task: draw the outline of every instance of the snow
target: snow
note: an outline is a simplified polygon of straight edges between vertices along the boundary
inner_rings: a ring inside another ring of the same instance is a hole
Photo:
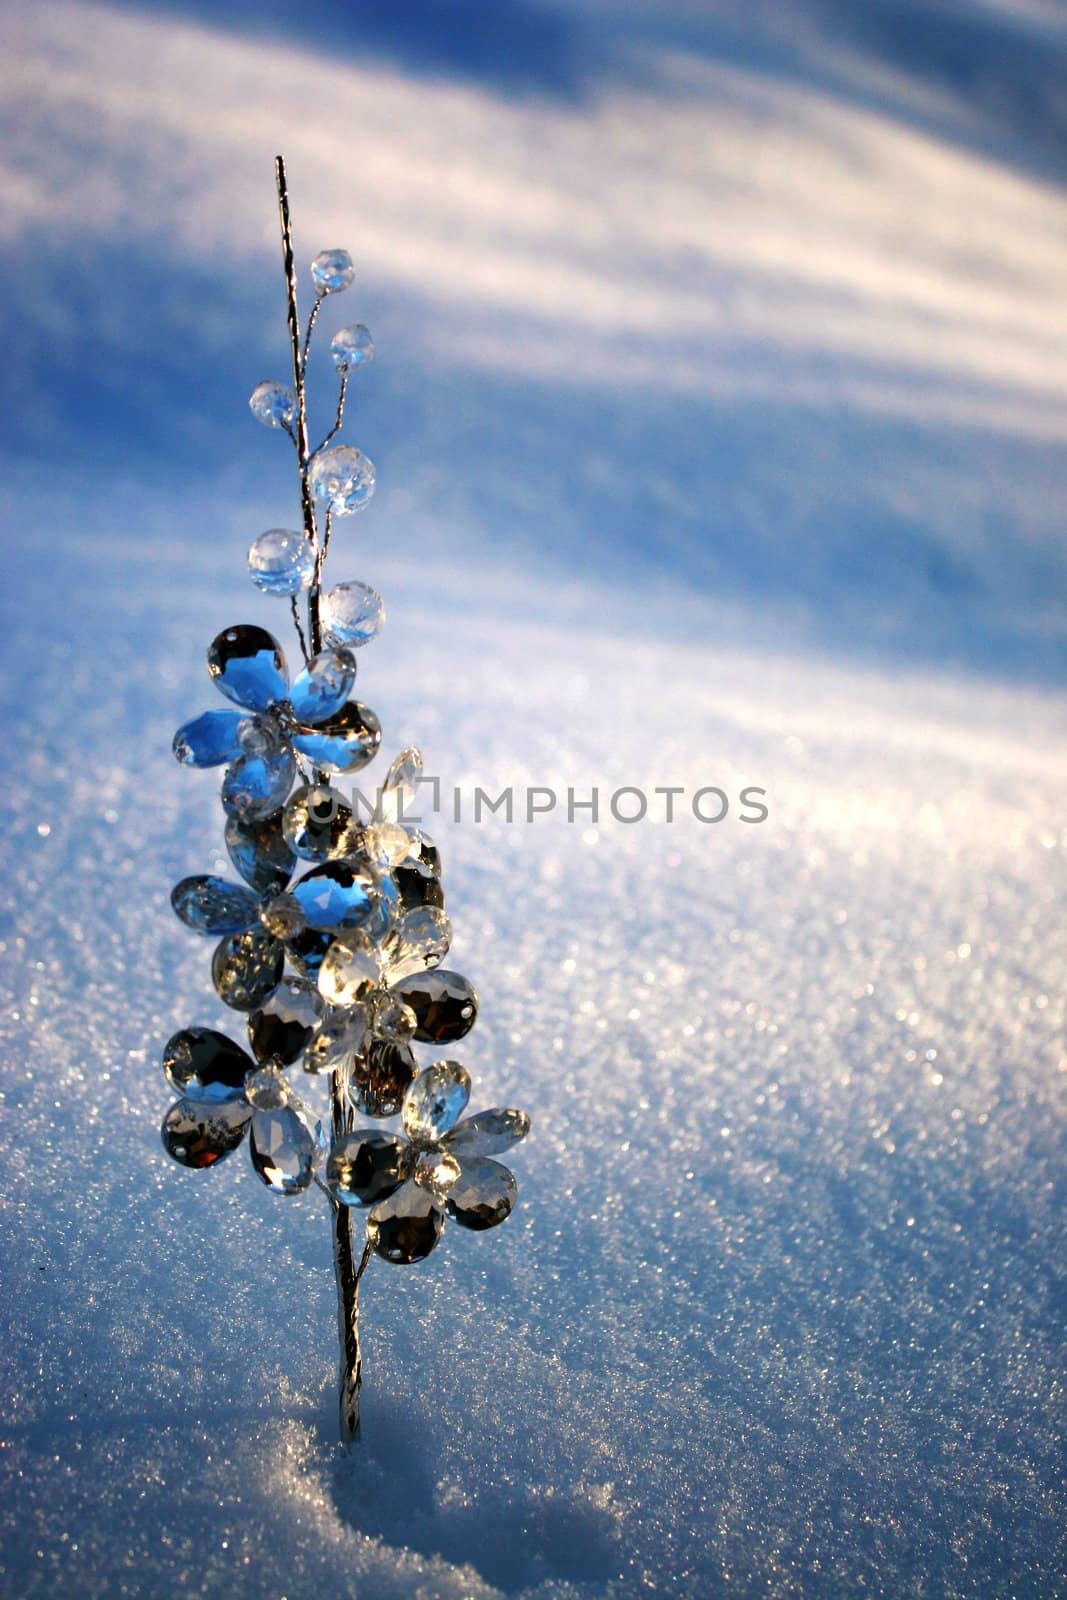
[[[503,37],[556,39],[553,72],[516,84],[493,55],[418,60],[373,8],[367,53],[342,36],[328,60],[233,10],[227,31],[195,10],[16,4],[8,13],[5,247],[12,271],[15,377],[8,409],[3,703],[10,823],[3,938],[4,1585],[10,1595],[337,1597],[1050,1596],[1064,1586],[1062,1427],[1064,1005],[1063,648],[1067,207],[1049,164],[1062,36],[1062,6],[876,6],[878,48],[840,7],[624,7],[501,7]],[[462,1052],[481,1105],[526,1106],[534,1133],[515,1153],[520,1208],[493,1234],[450,1229],[429,1262],[406,1271],[375,1261],[364,1286],[364,1443],[347,1461],[334,1446],[335,1309],[325,1202],[268,1195],[241,1152],[213,1172],[187,1174],[162,1154],[160,1045],[184,1024],[238,1028],[210,991],[209,949],[176,924],[166,898],[178,876],[222,865],[214,779],[173,765],[171,729],[214,699],[201,651],[231,621],[285,622],[241,571],[248,539],[296,512],[285,448],[242,414],[246,392],[285,365],[270,161],[285,149],[303,252],[346,243],[363,275],[336,320],[366,319],[380,348],[347,430],[378,462],[379,498],[338,530],[333,575],[373,583],[390,611],[383,637],[361,654],[359,692],[383,718],[386,758],[414,738],[465,818],[426,817],[444,853],[455,966],[478,983],[482,1017]],[[601,817],[472,820],[474,786],[600,790]],[[888,44],[919,11],[957,47],[958,80],[901,60]],[[683,787],[677,820],[614,821],[614,792]],[[698,822],[688,801],[713,784],[732,801],[722,823]],[[766,789],[767,822],[743,823],[737,796]]]

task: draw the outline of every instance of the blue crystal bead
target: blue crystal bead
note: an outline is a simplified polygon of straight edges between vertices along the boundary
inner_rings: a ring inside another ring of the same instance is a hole
[[[331,508],[335,515],[349,515],[364,508],[373,496],[376,479],[374,464],[355,446],[340,445],[320,452],[314,457],[308,471],[308,479],[315,499]]]
[[[274,381],[267,381],[257,384],[249,399],[249,407],[258,421],[267,427],[289,429],[295,409],[295,398],[292,389],[285,385]]]
[[[369,865],[337,860],[327,862],[311,871],[291,885],[290,892],[302,909],[309,929],[330,932],[361,928],[374,914],[380,893],[380,887],[377,875]]]
[[[200,768],[205,768],[225,763],[238,757],[242,750],[238,730],[245,714],[236,710],[220,709],[208,711],[182,725],[175,734],[172,747],[176,759],[181,763]]]
[[[181,880],[171,892],[171,904],[176,914],[185,925],[198,933],[218,936],[242,932],[258,923],[258,897],[248,888],[211,875],[195,875]]]
[[[371,761],[381,744],[381,726],[374,712],[357,701],[349,701],[335,714],[316,726],[298,728],[291,735],[293,745],[316,767],[342,773],[355,772]]]
[[[251,710],[261,711],[286,698],[289,681],[287,664],[281,646],[268,631],[254,625],[236,625],[222,631],[212,642],[207,653],[208,670],[218,689],[232,701]]]
[[[297,774],[297,765],[291,749],[287,746],[263,754],[248,753],[228,767],[224,776],[221,793],[222,805],[229,815],[247,823],[267,817],[284,805]]]
[[[359,648],[377,637],[385,623],[385,606],[381,596],[371,587],[361,582],[352,581],[336,585],[328,590],[322,598],[320,612],[324,639],[329,645]]]
[[[343,648],[330,648],[315,656],[292,684],[289,696],[290,705],[297,720],[302,723],[316,725],[327,719],[340,709],[347,700],[356,676],[356,661],[351,652]]]
[[[341,328],[332,338],[330,348],[331,356],[336,367],[343,371],[367,364],[375,357],[375,347],[368,328],[361,323]]]
[[[315,560],[314,553],[304,533],[273,528],[258,536],[248,548],[248,567],[253,581],[260,590],[269,595],[288,597],[308,589],[314,576]]]
[[[321,296],[345,290],[352,282],[354,275],[354,265],[350,253],[343,249],[328,249],[317,253],[311,264],[311,274],[317,293]]]

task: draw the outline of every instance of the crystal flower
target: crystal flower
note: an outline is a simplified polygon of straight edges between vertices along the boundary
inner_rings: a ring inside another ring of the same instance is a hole
[[[423,1069],[406,1091],[401,1107],[403,1133],[391,1133],[371,1128],[360,1129],[334,1140],[326,1166],[326,1183],[340,1204],[370,1207],[366,1236],[379,1257],[396,1264],[409,1264],[427,1257],[441,1236],[447,1215],[466,1228],[480,1231],[499,1225],[512,1212],[518,1192],[512,1171],[490,1157],[526,1137],[530,1124],[526,1112],[496,1107],[459,1120],[469,1100],[470,1078],[461,1063],[444,1060]]]
[[[348,697],[356,675],[355,657],[344,647],[330,647],[313,658],[291,685],[285,656],[276,638],[259,626],[238,625],[222,631],[208,648],[208,669],[218,689],[240,709],[208,711],[182,726],[174,736],[173,751],[180,763],[201,767],[228,764],[222,787],[222,803],[229,814],[247,822],[268,816],[283,804],[297,775],[297,754],[304,756],[315,768],[347,773],[360,769],[372,759],[381,741],[381,727],[372,710]]]

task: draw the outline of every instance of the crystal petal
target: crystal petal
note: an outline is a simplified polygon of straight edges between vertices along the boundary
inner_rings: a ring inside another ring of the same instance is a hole
[[[334,860],[314,868],[292,884],[290,892],[303,911],[308,928],[328,932],[360,929],[373,915],[381,893],[379,877],[369,863]]]
[[[530,1126],[530,1118],[524,1111],[510,1108],[492,1108],[463,1119],[443,1139],[443,1145],[465,1160],[467,1156],[484,1156],[499,1153],[527,1136]]]
[[[371,587],[357,580],[339,584],[329,589],[322,598],[321,613],[323,636],[328,644],[358,649],[378,636],[385,622],[385,606],[381,596]]]
[[[383,944],[382,955],[389,982],[438,966],[447,953],[451,942],[452,930],[450,921],[443,911],[432,907],[419,906],[403,914]]]
[[[381,724],[371,708],[351,700],[332,716],[316,726],[300,726],[292,734],[292,742],[301,753],[318,768],[344,773],[356,772],[372,760],[381,743]]]
[[[479,1156],[465,1156],[460,1160],[461,1175],[447,1194],[447,1211],[462,1226],[475,1231],[482,1231],[502,1223],[511,1213],[517,1197],[517,1182],[508,1168],[488,1158]]]
[[[466,1108],[471,1087],[469,1074],[459,1061],[441,1060],[422,1070],[405,1093],[402,1109],[404,1131],[413,1145],[423,1148],[436,1143],[453,1127]]]
[[[248,1030],[253,1052],[259,1062],[279,1061],[289,1065],[297,1060],[310,1042],[324,1014],[324,1003],[312,983],[307,978],[284,978],[267,1001],[249,1016]]]
[[[171,905],[179,919],[195,932],[215,936],[242,932],[255,925],[258,919],[258,898],[249,888],[211,875],[195,875],[182,879],[171,891]]]
[[[329,506],[335,516],[349,515],[365,508],[374,494],[376,479],[374,463],[355,446],[339,445],[320,452],[313,457],[308,472],[308,481],[315,499]]]
[[[430,1193],[410,1179],[387,1198],[378,1202],[370,1212],[367,1221],[367,1238],[378,1255],[395,1264],[411,1264],[427,1257],[438,1241],[444,1226],[445,1214]]]
[[[374,946],[361,935],[353,933],[331,943],[319,967],[317,980],[320,993],[329,1004],[340,1006],[352,1006],[380,983],[380,959]]]
[[[276,811],[263,818],[245,821],[232,815],[227,816],[224,835],[226,848],[234,867],[257,894],[264,895],[285,888],[297,861],[284,836],[282,829],[282,811]]]
[[[369,1038],[358,1056],[353,1060],[348,1088],[349,1098],[356,1109],[369,1116],[384,1117],[395,1115],[400,1108],[405,1092],[416,1076],[417,1064],[410,1046]]]
[[[397,864],[393,871],[400,897],[401,907],[405,912],[421,906],[443,909],[445,900],[443,888],[437,874],[421,860],[408,858]]]
[[[419,781],[423,774],[424,762],[419,747],[411,746],[401,752],[391,763],[381,787],[381,804],[383,821],[403,821],[405,811],[410,814],[418,794]]]
[[[289,692],[290,705],[297,720],[305,724],[316,725],[335,714],[347,700],[356,678],[356,657],[345,647],[331,647],[316,655],[294,681]]]
[[[238,736],[238,729],[245,715],[239,710],[219,709],[208,711],[182,725],[175,734],[172,746],[174,755],[180,763],[200,768],[215,766],[234,760],[242,754],[242,746]]]
[[[249,1144],[253,1168],[266,1185],[276,1193],[289,1195],[304,1191],[311,1183],[320,1146],[321,1129],[318,1136],[294,1099],[275,1110],[257,1110],[252,1114]]]
[[[478,1012],[478,997],[470,981],[456,973],[439,968],[403,979],[393,986],[393,991],[415,1011],[418,1024],[415,1039],[429,1043],[450,1043],[462,1038],[473,1028]]]
[[[375,348],[369,329],[364,324],[355,324],[341,328],[332,338],[330,347],[331,357],[338,370],[351,370],[374,360]]]
[[[250,545],[247,558],[250,575],[258,588],[271,596],[289,597],[307,590],[312,583],[315,565],[314,551],[303,533],[285,529],[271,529],[258,536]]]
[[[281,943],[264,930],[256,929],[225,937],[216,948],[212,962],[212,977],[217,992],[224,1003],[236,1010],[247,1012],[261,1006],[281,981],[284,967],[284,949]]]
[[[271,815],[283,805],[297,774],[297,766],[291,749],[286,747],[273,754],[246,754],[226,769],[221,792],[222,805],[229,815],[250,823]]]
[[[291,795],[284,809],[282,826],[287,842],[296,855],[303,860],[321,863],[330,859],[350,856],[358,851],[362,840],[363,830],[341,792],[327,785],[301,785]]]
[[[245,1079],[254,1064],[245,1051],[226,1036],[213,1029],[194,1027],[175,1032],[164,1048],[162,1062],[165,1075],[174,1088],[188,1100],[216,1102],[243,1098]]]
[[[288,429],[294,416],[295,400],[293,390],[284,384],[273,381],[265,381],[256,385],[249,399],[249,406],[253,414],[260,423],[267,427]]]
[[[310,270],[317,294],[321,296],[343,291],[351,284],[355,270],[351,255],[347,250],[337,248],[320,251],[312,260]]]
[[[325,1172],[326,1183],[337,1200],[346,1205],[369,1206],[395,1192],[402,1182],[401,1163],[403,1148],[402,1142],[397,1135],[378,1129],[360,1129],[335,1140],[327,1161]]]
[[[237,1148],[246,1133],[252,1113],[251,1109],[242,1099],[210,1105],[183,1098],[169,1109],[162,1123],[161,1135],[164,1148],[175,1161],[188,1168],[202,1169],[216,1164]]]
[[[269,632],[255,625],[235,625],[219,633],[209,646],[207,658],[210,675],[221,692],[234,702],[252,710],[265,710],[270,706],[285,699],[289,681],[286,660],[280,645]]]
[[[357,1005],[322,1023],[305,1050],[303,1064],[305,1072],[314,1075],[329,1074],[347,1066],[361,1048],[366,1030],[367,1018],[365,1008]]]

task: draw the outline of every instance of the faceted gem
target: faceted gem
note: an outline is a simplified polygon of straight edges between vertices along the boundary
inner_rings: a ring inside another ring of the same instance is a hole
[[[296,761],[290,748],[286,747],[274,753],[262,755],[253,753],[246,754],[226,769],[221,790],[222,804],[228,815],[250,823],[270,815],[282,806],[297,774]]]
[[[380,962],[376,949],[361,935],[352,933],[331,943],[319,967],[317,982],[320,993],[329,1004],[348,1007],[361,999],[380,982]]]
[[[416,1076],[417,1064],[409,1046],[376,1039],[366,1039],[361,1053],[353,1062],[348,1088],[349,1096],[356,1108],[366,1115],[384,1117],[394,1115],[400,1108],[405,1092]]]
[[[349,370],[368,363],[374,358],[375,348],[371,335],[367,327],[361,323],[341,328],[332,338],[330,348],[331,356],[336,367],[340,370]]]
[[[356,1006],[323,1023],[306,1048],[303,1061],[304,1071],[313,1075],[330,1074],[346,1066],[362,1045],[368,1019],[363,1006]]]
[[[408,829],[410,843],[408,853],[412,860],[417,861],[431,873],[439,877],[441,873],[441,859],[439,850],[430,837],[419,828]]]
[[[252,1116],[249,1145],[253,1167],[269,1188],[280,1195],[299,1193],[310,1185],[320,1147],[321,1131],[308,1124],[294,1100],[273,1110],[255,1110]]]
[[[335,714],[314,727],[299,727],[292,733],[292,744],[316,767],[342,773],[353,772],[369,764],[381,744],[381,727],[375,712],[356,701],[349,701]]]
[[[478,1010],[478,996],[468,980],[457,973],[440,968],[403,979],[394,986],[394,992],[415,1010],[418,1025],[415,1038],[423,1042],[436,1043],[451,1043],[463,1037],[474,1027]]]
[[[402,1183],[401,1162],[403,1147],[401,1140],[394,1134],[374,1129],[361,1129],[335,1140],[326,1164],[325,1180],[335,1198],[343,1204],[368,1206],[393,1193]]]
[[[448,951],[451,942],[452,930],[450,921],[443,911],[432,907],[420,906],[404,913],[384,943],[382,953],[386,971],[391,982],[427,969],[437,967]]]
[[[202,768],[223,764],[238,757],[242,750],[237,731],[244,714],[236,710],[220,709],[208,711],[186,723],[175,733],[172,746],[174,755],[180,763]]]
[[[273,991],[282,978],[284,966],[284,949],[280,942],[264,930],[255,929],[228,936],[216,948],[212,962],[212,976],[217,992],[225,1004],[239,1011],[250,1011],[263,1003]]]
[[[260,1062],[278,1061],[286,1065],[295,1062],[308,1045],[323,1015],[325,1005],[314,986],[305,978],[285,978],[266,1002],[249,1016],[248,1030],[253,1052]]]
[[[292,389],[282,383],[266,381],[257,384],[249,399],[250,409],[258,421],[267,427],[287,429],[291,426],[295,408],[295,398]]]
[[[207,655],[209,673],[220,691],[237,704],[253,710],[263,710],[286,698],[289,682],[287,664],[281,647],[269,632],[255,625],[235,625],[219,633],[209,647]]]
[[[290,530],[271,529],[257,537],[250,545],[247,558],[250,574],[257,587],[266,594],[284,597],[290,597],[308,589],[314,579],[315,555],[304,533]]]
[[[367,1238],[378,1255],[387,1261],[397,1264],[411,1264],[428,1256],[440,1237],[446,1216],[428,1190],[409,1180],[390,1196],[378,1202],[370,1212],[367,1221]]]
[[[241,932],[255,924],[258,916],[258,899],[249,888],[209,875],[194,875],[181,880],[171,891],[171,906],[181,921],[194,931],[206,935],[219,935]]]
[[[423,1148],[434,1144],[455,1125],[467,1105],[470,1091],[470,1076],[458,1061],[444,1060],[435,1063],[420,1072],[405,1094],[402,1109],[404,1131],[413,1145]]]
[[[363,849],[373,859],[391,867],[406,858],[411,848],[410,836],[405,828],[396,823],[383,822],[367,824],[363,831]]]
[[[188,1100],[217,1102],[243,1097],[245,1078],[254,1065],[245,1051],[223,1034],[208,1028],[194,1027],[179,1031],[171,1037],[164,1049],[162,1062],[165,1075],[174,1088]]]
[[[308,481],[315,499],[330,507],[335,516],[349,515],[365,508],[375,493],[376,474],[373,462],[356,447],[347,445],[338,445],[320,452],[314,456],[308,470]]]
[[[409,857],[396,865],[393,871],[399,893],[402,911],[409,911],[421,906],[442,909],[445,898],[441,883],[435,872],[420,859],[413,859]]]
[[[378,887],[378,895],[371,914],[360,930],[364,936],[376,947],[382,944],[396,920],[399,910],[399,896],[392,873],[379,866],[372,867]]]
[[[429,1192],[438,1201],[444,1200],[460,1176],[461,1168],[458,1160],[446,1151],[434,1148],[422,1151],[417,1156],[410,1175],[414,1181]]]
[[[244,1136],[251,1116],[251,1109],[242,1099],[210,1105],[184,1098],[169,1109],[163,1121],[161,1135],[164,1148],[175,1161],[188,1168],[203,1169],[215,1164],[237,1148]]]
[[[288,1083],[283,1073],[275,1068],[260,1068],[249,1073],[246,1081],[245,1092],[246,1100],[253,1109],[264,1111],[275,1110],[289,1103],[291,1097]]]
[[[341,792],[326,785],[301,785],[291,795],[284,809],[282,826],[287,843],[300,859],[321,863],[333,858],[350,855],[359,849],[363,831]]]
[[[476,1156],[464,1156],[460,1163],[462,1173],[447,1195],[447,1211],[459,1224],[471,1230],[480,1231],[493,1227],[504,1221],[513,1209],[517,1195],[517,1182],[509,1169],[488,1158]]]
[[[530,1118],[524,1111],[507,1108],[492,1108],[463,1119],[443,1138],[443,1144],[465,1161],[468,1156],[482,1156],[495,1154],[524,1139],[529,1132]]]
[[[345,290],[353,280],[355,270],[350,253],[343,249],[328,249],[320,252],[315,256],[311,264],[311,273],[317,294],[321,296]]]
[[[265,899],[259,909],[259,918],[263,927],[278,940],[289,941],[306,930],[306,919],[299,903],[289,891],[281,890]]]
[[[392,762],[381,786],[380,801],[383,820],[403,822],[404,811],[410,812],[416,799],[424,765],[421,751],[414,745],[403,750]]]
[[[406,1042],[415,1034],[416,1018],[413,1010],[387,990],[380,990],[367,997],[369,1026],[375,1037],[399,1043]]]
[[[301,908],[309,928],[332,932],[357,930],[371,918],[380,895],[379,879],[371,865],[353,861],[332,860],[314,868],[292,885],[290,892]]]
[[[381,596],[369,586],[356,580],[331,587],[322,597],[320,614],[324,638],[328,644],[358,648],[366,644],[378,636],[385,622],[385,606]]]
[[[334,715],[343,705],[348,698],[356,677],[356,659],[349,650],[341,647],[332,647],[315,656],[290,687],[289,702],[293,713],[298,722],[315,725]]]
[[[290,935],[285,939],[286,954],[290,962],[301,975],[315,981],[326,953],[332,941],[333,935],[326,931],[304,928],[301,932]]]
[[[227,816],[224,835],[226,849],[234,866],[244,880],[261,896],[286,886],[295,865],[295,857],[282,833],[282,812],[277,811],[261,819],[243,820],[232,815]]]

